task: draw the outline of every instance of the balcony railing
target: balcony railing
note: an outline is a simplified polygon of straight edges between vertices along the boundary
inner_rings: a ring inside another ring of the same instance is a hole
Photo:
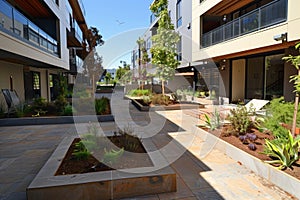
[[[83,34],[78,24],[74,18],[72,28],[74,28],[76,36],[76,37],[80,42],[80,44],[83,40],[82,36]]]
[[[70,71],[73,73],[82,73],[83,69],[83,61],[80,57],[76,56],[70,56]]]
[[[57,41],[55,40],[41,29],[29,20],[23,15],[15,9],[9,4],[5,1],[4,0],[0,0],[0,27],[12,32],[15,35],[17,35],[46,50],[57,55],[58,55]]]
[[[214,45],[249,33],[255,31],[281,23],[287,20],[287,0],[278,0],[273,2],[272,2],[252,11],[252,12],[246,14],[217,28],[202,35],[202,47],[206,47]]]

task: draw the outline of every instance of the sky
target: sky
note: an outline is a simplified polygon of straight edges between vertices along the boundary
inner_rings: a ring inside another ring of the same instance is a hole
[[[149,7],[153,0],[82,0],[86,14],[86,21],[89,27],[93,26],[97,28],[105,41],[104,45],[96,48],[98,52],[103,58],[103,64],[104,68],[117,68],[120,64],[120,60],[125,61],[130,65],[131,56],[131,52],[136,45],[136,40],[149,28],[151,11],[149,11]]]

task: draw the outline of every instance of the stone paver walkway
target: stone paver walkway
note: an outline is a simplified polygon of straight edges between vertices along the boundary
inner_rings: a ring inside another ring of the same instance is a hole
[[[171,161],[171,165],[177,174],[177,192],[173,193],[160,194],[141,197],[131,198],[130,199],[164,200],[175,199],[187,200],[228,199],[268,199],[272,200],[289,199],[293,199],[291,196],[253,173],[242,165],[234,161],[221,152],[214,149],[197,136],[197,131],[202,131],[196,128],[197,119],[190,116],[186,115],[181,111],[163,111],[144,113],[138,111],[126,100],[114,98],[113,101],[113,110],[116,120],[115,124],[110,122],[102,123],[106,130],[112,130],[117,126],[121,128],[129,124],[134,128],[135,132],[144,137],[149,136],[167,159]],[[19,200],[26,199],[26,188],[49,157],[61,140],[68,134],[75,134],[76,130],[74,124],[67,124],[63,125],[24,126],[12,127],[0,127],[0,199]],[[167,144],[172,144],[170,149],[163,149]]]

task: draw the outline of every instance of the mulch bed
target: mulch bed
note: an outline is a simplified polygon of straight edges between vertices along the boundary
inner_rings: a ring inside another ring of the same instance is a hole
[[[81,140],[80,138],[76,138],[71,145],[68,150],[66,155],[63,160],[59,168],[56,173],[56,175],[79,174],[93,172],[106,171],[120,169],[124,169],[141,167],[145,167],[154,166],[149,156],[145,159],[146,152],[142,144],[140,142],[138,147],[134,153],[138,153],[135,155],[124,155],[120,157],[117,164],[113,164],[118,168],[114,169],[101,162],[96,158],[100,158],[102,153],[95,153],[90,156],[85,160],[77,160],[73,154],[75,148],[75,144]],[[116,146],[121,146],[115,142],[119,140],[117,139],[113,141]],[[112,136],[107,138],[111,139],[110,140],[114,138],[119,136]],[[139,157],[139,153],[143,154]],[[96,154],[98,156],[92,156]],[[126,147],[125,150],[126,152]]]
[[[249,149],[248,147],[248,143],[243,144],[237,136],[231,135],[228,134],[228,130],[230,130],[230,125],[224,125],[221,130],[216,130],[212,131],[208,129],[204,128],[207,132],[211,133],[230,144],[238,148],[263,161],[272,160],[271,158],[266,155],[262,153],[264,151],[265,139],[273,139],[273,136],[269,134],[265,133],[263,133],[254,128],[252,128],[250,132],[256,134],[258,138],[254,142],[257,148],[255,151]],[[286,173],[300,180],[300,160],[293,165],[293,169],[288,168],[283,171],[286,172]]]

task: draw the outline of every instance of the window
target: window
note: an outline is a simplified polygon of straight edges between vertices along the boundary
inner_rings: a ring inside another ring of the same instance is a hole
[[[176,17],[177,27],[180,27],[182,24],[182,1],[180,0],[178,0],[176,6]]]
[[[178,61],[182,61],[182,38],[180,35],[180,38],[177,44],[177,59]]]
[[[35,90],[39,90],[40,88],[40,74],[37,72],[33,72],[33,89]]]

